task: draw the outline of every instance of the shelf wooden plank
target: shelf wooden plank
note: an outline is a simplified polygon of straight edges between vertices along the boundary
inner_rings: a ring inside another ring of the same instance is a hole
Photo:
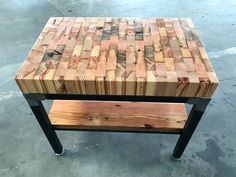
[[[158,132],[173,132],[180,133],[184,126],[187,116],[184,104],[176,103],[160,103],[126,102],[115,102],[93,101],[70,101],[58,100],[54,101],[50,112],[49,117],[53,127],[56,129],[62,129],[99,130],[129,131]]]

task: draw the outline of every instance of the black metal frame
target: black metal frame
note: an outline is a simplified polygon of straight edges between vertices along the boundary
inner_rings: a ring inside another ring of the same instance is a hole
[[[160,102],[183,103],[193,104],[187,120],[183,129],[180,133],[180,136],[175,147],[172,155],[173,159],[179,159],[182,155],[187,145],[203,114],[207,106],[211,99],[212,98],[198,97],[177,97],[155,96],[129,96],[107,95],[89,95],[67,94],[35,94],[31,93],[29,94],[24,94],[24,98],[25,97],[35,116],[46,136],[52,147],[55,153],[59,155],[63,153],[63,148],[57,136],[55,131],[56,129],[52,127],[50,121],[41,101],[46,99],[57,100],[85,100],[108,101],[123,101],[146,102]],[[98,130],[87,130],[90,131],[113,131],[111,130]],[[168,134],[174,132],[159,132]],[[148,131],[144,133],[153,133]],[[158,132],[152,132],[155,133],[160,133]]]

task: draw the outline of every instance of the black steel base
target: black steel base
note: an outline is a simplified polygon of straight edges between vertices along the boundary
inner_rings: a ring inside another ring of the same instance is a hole
[[[172,156],[172,158],[176,160],[181,157],[187,145],[203,114],[207,106],[211,99],[210,98],[192,97],[176,97],[154,96],[132,96],[102,95],[89,95],[67,94],[35,94],[29,93],[31,94],[23,94],[26,99],[33,112],[41,127],[44,132],[56,155],[60,155],[63,154],[64,150],[55,132],[56,128],[53,128],[51,124],[47,114],[41,102],[46,99],[57,100],[86,100],[109,101],[123,101],[146,102],[160,102],[181,103],[187,103],[193,105],[183,130],[179,132],[180,136],[174,149]],[[162,132],[144,132],[147,133],[164,133]],[[167,134],[174,132],[163,132]],[[101,131],[101,130],[92,130],[95,131]],[[77,128],[73,130],[78,130]],[[103,132],[107,130],[102,130]]]

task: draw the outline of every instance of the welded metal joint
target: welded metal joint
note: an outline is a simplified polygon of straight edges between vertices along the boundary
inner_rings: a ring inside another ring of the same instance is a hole
[[[45,96],[45,94],[36,94],[38,93],[32,94],[34,93],[30,93],[28,94],[24,94],[22,95],[26,98],[24,99],[31,100],[35,100],[42,101],[46,99]]]
[[[204,112],[207,106],[211,100],[211,98],[205,98],[199,97],[201,98],[189,98],[187,102],[188,104],[192,104],[196,107],[194,107],[196,111]]]

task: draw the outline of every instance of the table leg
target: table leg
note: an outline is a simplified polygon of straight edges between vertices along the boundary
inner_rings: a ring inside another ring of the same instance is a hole
[[[197,103],[194,103],[192,108],[190,112],[184,128],[182,133],[179,138],[173,152],[172,157],[175,160],[180,159],[185,149],[199,122],[207,106],[210,101],[210,99],[203,99]]]
[[[28,98],[26,98],[27,101],[31,109],[35,116],[43,131],[52,147],[56,155],[62,155],[64,151],[64,150],[59,140],[55,131],[52,127],[46,111],[45,110],[43,105],[41,101],[42,100],[36,100]]]

